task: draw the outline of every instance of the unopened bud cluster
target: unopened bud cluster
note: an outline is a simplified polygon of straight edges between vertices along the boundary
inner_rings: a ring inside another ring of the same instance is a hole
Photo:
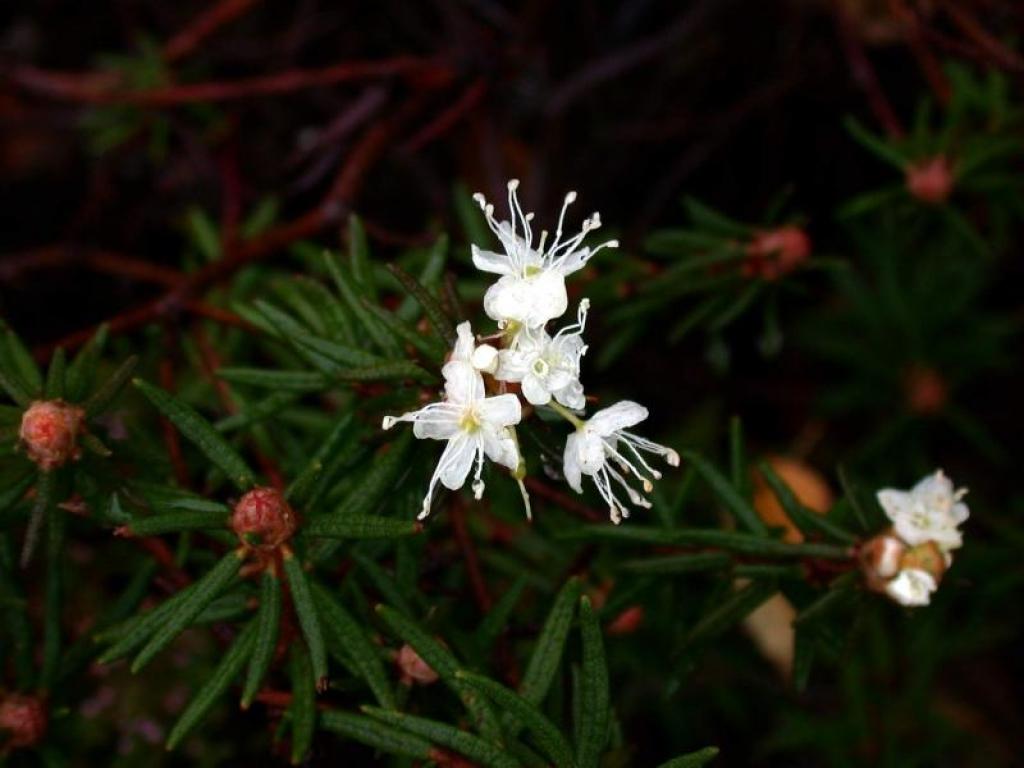
[[[69,461],[77,460],[81,452],[77,441],[84,428],[85,413],[82,409],[61,400],[34,401],[23,414],[19,432],[21,443],[29,459],[37,464],[43,471],[49,471],[59,468]]]
[[[232,529],[243,543],[254,549],[265,550],[272,550],[287,542],[295,532],[297,522],[295,514],[279,491],[270,487],[258,487],[246,493],[235,505],[230,523]]]
[[[952,551],[962,545],[962,534],[958,527],[969,517],[968,507],[961,501],[967,489],[955,489],[951,481],[939,470],[923,479],[909,491],[883,489],[876,494],[880,505],[892,523],[892,528],[876,536],[860,547],[860,557],[867,584],[872,589],[884,593],[901,605],[910,606],[927,605],[946,571],[952,563]]]
[[[575,491],[582,492],[582,475],[589,475],[607,506],[615,524],[630,514],[620,495],[636,506],[650,507],[645,495],[661,475],[643,455],[661,456],[674,466],[680,462],[675,451],[627,431],[647,418],[647,408],[629,401],[617,403],[584,420],[585,396],[581,379],[581,359],[588,349],[582,338],[590,305],[585,297],[578,305],[575,322],[551,333],[546,326],[569,309],[565,278],[583,268],[598,251],[619,245],[613,239],[591,248],[583,243],[588,234],[602,226],[599,214],[593,213],[574,236],[562,236],[566,213],[577,193],[566,194],[553,237],[543,230],[537,238],[532,225],[534,214],[524,212],[517,197],[518,181],[508,183],[509,220],[496,221],[493,206],[480,195],[474,196],[503,249],[497,253],[472,245],[473,264],[482,271],[500,276],[484,295],[484,312],[497,323],[497,331],[479,345],[467,321],[459,326],[457,340],[442,371],[445,382],[443,399],[419,410],[384,419],[385,430],[400,421],[412,422],[415,437],[447,441],[424,500],[420,518],[427,516],[437,482],[452,490],[462,488],[472,469],[474,496],[481,498],[484,488],[482,473],[485,457],[511,470],[519,482],[529,516],[529,501],[521,480],[526,470],[515,431],[524,414],[521,398],[533,406],[549,408],[563,416],[575,428],[566,441],[563,458],[564,477]]]

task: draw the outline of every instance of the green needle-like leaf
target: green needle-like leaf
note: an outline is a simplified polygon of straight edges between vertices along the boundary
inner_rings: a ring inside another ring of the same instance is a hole
[[[445,723],[372,707],[362,707],[365,713],[383,722],[403,729],[413,734],[454,750],[473,761],[488,768],[519,768],[520,763],[498,747],[491,743]]]
[[[557,595],[538,638],[520,685],[520,692],[524,699],[536,705],[542,702],[554,679],[563,655],[580,592],[580,584],[576,578],[569,578]]]
[[[174,640],[177,635],[196,619],[206,606],[219,596],[239,571],[244,557],[242,550],[236,550],[225,555],[220,562],[195,584],[195,589],[167,601],[175,606],[168,613],[166,621],[159,626],[134,659],[131,668],[132,673],[136,673]]]
[[[151,536],[190,530],[216,529],[225,527],[229,519],[229,514],[224,511],[197,511],[185,510],[180,512],[161,514],[134,520],[125,527],[128,534],[136,536]]]
[[[301,644],[291,647],[290,674],[292,686],[292,699],[290,707],[292,740],[291,749],[291,761],[294,766],[300,764],[308,752],[312,743],[316,719],[316,693],[313,674],[309,656],[305,648]]]
[[[758,465],[760,471],[789,518],[803,531],[816,530],[835,540],[850,544],[856,542],[856,537],[828,520],[824,515],[819,515],[807,510],[799,501],[789,487],[777,474],[767,462],[762,462]]]
[[[167,749],[174,749],[205,717],[221,695],[223,695],[240,673],[253,649],[256,633],[256,621],[251,621],[237,638],[210,677],[188,705],[173,727],[167,739]]]
[[[533,734],[540,749],[551,758],[552,762],[559,768],[570,768],[575,765],[572,748],[557,727],[533,704],[499,683],[483,676],[459,670],[455,676],[490,699],[499,710],[509,713]]]
[[[610,717],[610,700],[608,674],[601,628],[588,597],[584,595],[580,600],[580,623],[582,642],[582,663],[579,693],[580,699],[576,707],[580,714],[576,755],[580,768],[597,768],[607,740]]]
[[[58,347],[51,359],[47,372],[46,381],[44,389],[44,395],[46,399],[59,399],[64,397],[66,368],[66,356],[63,348]]]
[[[320,714],[319,723],[321,728],[354,740],[378,750],[394,755],[425,761],[430,760],[433,748],[430,742],[401,729],[386,725],[378,720],[368,717],[340,711],[326,711]]]
[[[191,407],[168,393],[136,378],[134,384],[182,433],[186,437],[195,444],[206,457],[223,471],[230,481],[242,490],[247,490],[254,485],[254,474],[241,457],[213,427]]]
[[[11,378],[15,378],[22,384],[25,391],[32,397],[38,397],[43,394],[44,384],[42,375],[31,354],[14,332],[8,329],[4,333],[1,342],[5,347],[3,358],[10,365],[4,365],[5,370],[9,368],[8,374]]]
[[[441,306],[439,301],[433,296],[414,278],[395,264],[388,264],[387,268],[402,284],[405,289],[412,295],[423,308],[428,320],[440,337],[450,345],[455,342],[455,328]]]
[[[720,750],[716,747],[708,747],[683,755],[679,756],[659,765],[658,768],[700,768],[708,764],[718,755]]]
[[[318,690],[326,690],[328,674],[326,650],[319,616],[311,594],[309,583],[302,565],[292,552],[286,552],[283,561],[294,606],[305,641],[309,650],[315,684]]]
[[[79,402],[84,398],[92,386],[99,358],[106,341],[108,330],[107,325],[102,325],[87,343],[83,346],[67,369],[65,377],[65,398],[72,402]]]
[[[730,482],[709,463],[692,451],[683,452],[684,457],[692,465],[713,490],[716,495],[746,528],[758,534],[767,534],[767,527],[750,504]]]
[[[701,619],[691,630],[684,640],[683,647],[688,647],[717,635],[739,622],[777,591],[777,587],[772,579],[762,581],[753,581],[735,591]]]
[[[109,407],[133,374],[138,363],[138,356],[133,356],[126,359],[118,368],[82,405],[88,417],[96,416]]]
[[[342,514],[325,515],[311,519],[303,528],[305,534],[314,537],[350,539],[390,539],[417,534],[423,531],[423,525],[416,521],[408,521],[363,515]]]
[[[259,690],[274,658],[278,636],[282,606],[282,593],[280,580],[274,570],[266,569],[261,578],[259,607],[255,621],[257,628],[253,652],[250,658],[241,701],[242,709],[248,709]]]

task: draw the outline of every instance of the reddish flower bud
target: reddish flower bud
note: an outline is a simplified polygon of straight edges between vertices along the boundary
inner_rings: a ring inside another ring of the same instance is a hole
[[[404,644],[396,654],[395,662],[401,672],[401,681],[404,685],[411,686],[414,682],[425,686],[438,681],[438,675],[419,655],[410,645]]]
[[[614,619],[607,626],[606,631],[609,636],[618,636],[631,634],[637,630],[643,622],[645,617],[645,611],[642,605],[634,605],[625,609]]]
[[[20,429],[20,438],[30,460],[38,464],[41,469],[48,471],[58,468],[70,460],[77,460],[81,454],[76,440],[83,430],[85,413],[82,409],[59,400],[33,402],[23,414]]]
[[[21,748],[33,746],[42,739],[47,729],[48,715],[44,702],[40,698],[18,694],[11,694],[0,700],[0,729],[8,733],[6,745],[11,748]]]
[[[891,533],[887,531],[874,537],[863,544],[859,551],[859,555],[867,586],[874,591],[884,592],[886,586],[891,579],[896,576],[902,565],[902,560],[906,551],[904,543]]]
[[[949,162],[944,155],[939,155],[907,166],[905,170],[905,184],[908,191],[913,197],[927,204],[934,205],[943,203],[948,199],[952,191],[954,184],[953,172]]]
[[[752,240],[746,245],[747,260],[743,266],[743,274],[749,277],[760,277],[766,280],[774,280],[792,271],[807,259],[811,252],[811,240],[801,228],[791,225],[768,230],[756,232]]]
[[[260,487],[247,492],[235,506],[231,521],[231,527],[245,544],[260,549],[274,549],[288,540],[294,533],[296,526],[295,514],[280,492],[271,487]]]
[[[944,379],[937,371],[926,366],[914,365],[907,369],[903,377],[903,385],[907,406],[911,412],[921,415],[932,415],[942,411],[948,400],[948,388]]]
[[[900,562],[901,569],[913,569],[922,570],[930,574],[938,584],[948,565],[946,557],[936,542],[930,541],[909,549],[905,552]]]

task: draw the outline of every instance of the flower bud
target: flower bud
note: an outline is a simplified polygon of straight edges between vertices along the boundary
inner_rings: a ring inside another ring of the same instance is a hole
[[[743,274],[749,277],[760,277],[766,280],[774,280],[792,271],[807,259],[811,252],[811,240],[801,228],[790,225],[770,230],[758,231],[746,246],[747,260],[743,267]]]
[[[935,541],[930,541],[906,550],[900,561],[900,570],[911,569],[927,572],[938,583],[948,566],[947,558]]]
[[[903,385],[907,406],[911,412],[920,415],[931,415],[940,412],[948,401],[948,387],[942,376],[932,368],[920,365],[914,365],[907,369],[903,377]]]
[[[84,421],[84,411],[80,408],[66,403],[60,400],[34,401],[23,414],[19,434],[29,458],[45,471],[56,469],[70,460],[77,460],[81,453],[76,441],[83,429]]]
[[[47,729],[48,715],[43,701],[36,697],[12,693],[0,700],[0,730],[7,732],[6,745],[11,748],[21,748],[33,746],[42,739]]]
[[[944,155],[939,155],[907,166],[905,170],[905,185],[908,191],[913,197],[926,204],[935,205],[945,202],[949,197],[952,191],[954,183],[953,173],[949,162]]]
[[[859,555],[867,586],[874,591],[884,592],[889,581],[896,576],[902,566],[902,561],[906,548],[903,542],[889,532],[884,532],[867,541],[860,549]]]
[[[295,514],[278,490],[268,487],[259,487],[247,492],[235,506],[230,523],[231,527],[244,543],[255,548],[267,550],[276,548],[288,540],[297,528]]]
[[[607,626],[606,631],[609,636],[619,636],[632,634],[641,626],[645,618],[645,611],[643,606],[639,605],[633,605],[621,611]]]
[[[401,672],[401,682],[405,685],[410,686],[414,683],[428,685],[437,681],[439,676],[419,655],[410,645],[406,644],[400,648],[395,658],[395,662]]]

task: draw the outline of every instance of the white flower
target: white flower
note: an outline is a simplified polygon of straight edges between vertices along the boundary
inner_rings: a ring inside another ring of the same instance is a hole
[[[908,568],[900,571],[897,576],[887,583],[885,587],[886,594],[898,603],[905,606],[923,606],[929,604],[931,595],[937,588],[937,583],[935,578],[925,570],[914,568]]]
[[[645,492],[649,492],[653,487],[651,478],[658,479],[662,475],[649,465],[642,455],[641,451],[665,457],[670,466],[679,466],[679,455],[673,450],[628,432],[625,428],[634,426],[647,418],[648,410],[635,402],[623,401],[599,411],[587,421],[582,423],[567,440],[563,460],[563,469],[567,482],[578,493],[582,493],[582,474],[591,476],[600,494],[609,507],[611,519],[617,525],[630,511],[616,496],[612,486],[613,479],[624,489],[630,501],[637,506],[649,508],[651,504],[626,482],[625,474],[633,474],[639,479]]]
[[[523,395],[532,405],[547,405],[553,396],[561,405],[578,410],[585,406],[583,387],[579,380],[580,372],[580,359],[587,349],[582,339],[589,302],[584,298],[579,305],[577,323],[560,329],[553,338],[543,328],[522,330],[517,335],[513,346],[498,353],[499,360],[495,376],[501,381],[520,382]]]
[[[458,328],[459,337],[450,359],[442,369],[445,380],[445,400],[397,417],[385,416],[382,426],[387,430],[400,421],[413,422],[413,434],[419,439],[428,438],[448,441],[431,479],[419,518],[425,518],[429,513],[433,492],[438,481],[453,491],[462,487],[475,460],[476,468],[472,487],[476,498],[482,497],[484,486],[481,476],[485,455],[493,461],[514,470],[519,466],[520,458],[517,443],[509,428],[521,420],[521,407],[518,398],[511,394],[486,398],[483,379],[471,362],[475,351],[473,337],[468,323],[463,323]]]
[[[880,490],[877,495],[878,501],[893,524],[896,534],[910,546],[917,546],[934,540],[949,561],[949,552],[962,545],[962,534],[958,527],[969,517],[968,507],[961,500],[966,493],[966,489],[955,490],[951,480],[939,470],[923,479],[909,491],[890,489]]]
[[[474,264],[478,269],[502,276],[487,291],[484,298],[484,312],[503,327],[512,321],[534,329],[565,313],[568,305],[565,277],[581,269],[594,254],[604,247],[617,247],[618,241],[611,240],[592,248],[581,245],[587,234],[601,226],[600,216],[596,213],[584,221],[580,232],[562,242],[563,224],[567,208],[576,198],[576,192],[566,194],[552,245],[546,246],[547,231],[543,232],[535,245],[531,223],[533,213],[524,213],[517,198],[518,180],[508,182],[508,203],[511,220],[498,222],[494,217],[494,207],[479,193],[473,196],[484,212],[489,226],[501,242],[504,253],[481,250],[474,244],[471,249]]]

